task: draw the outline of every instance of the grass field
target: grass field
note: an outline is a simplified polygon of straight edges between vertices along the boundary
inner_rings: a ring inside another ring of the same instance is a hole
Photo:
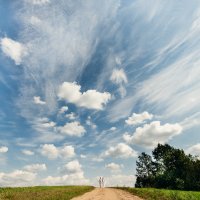
[[[0,188],[0,200],[69,200],[74,197],[90,191],[94,188],[91,186],[39,186],[37,187],[28,187],[4,188]]]
[[[123,187],[125,188],[120,188],[140,197],[141,197],[146,200],[200,200],[200,192],[185,191],[169,190],[160,189],[144,188],[129,188]]]

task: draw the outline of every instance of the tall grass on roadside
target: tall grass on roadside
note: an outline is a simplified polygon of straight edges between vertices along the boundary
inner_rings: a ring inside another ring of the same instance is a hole
[[[6,188],[0,188],[0,200],[69,200],[74,197],[81,195],[92,190],[93,190],[94,187],[90,186],[38,186],[34,187],[26,187]]]
[[[134,188],[122,187],[118,187],[118,189],[126,190],[127,191],[142,198],[146,200],[200,200],[200,192],[187,191],[169,190],[163,189],[145,188]]]

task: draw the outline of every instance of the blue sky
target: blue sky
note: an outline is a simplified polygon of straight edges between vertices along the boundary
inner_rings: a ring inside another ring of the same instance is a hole
[[[195,155],[200,155],[200,136],[198,132],[200,124],[200,60],[199,56],[200,42],[200,16],[199,1],[181,1],[170,0],[166,2],[159,0],[126,0],[78,1],[66,0],[28,0],[10,1],[0,0],[0,153],[0,186],[89,184],[96,185],[99,176],[104,176],[107,185],[124,185],[133,186],[135,179],[135,162],[139,153],[143,151],[150,152],[159,143],[168,143]]]

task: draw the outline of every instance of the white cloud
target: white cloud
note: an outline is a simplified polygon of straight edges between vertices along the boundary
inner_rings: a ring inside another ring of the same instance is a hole
[[[115,84],[119,86],[119,89],[118,89],[121,96],[122,97],[124,97],[126,94],[126,90],[124,84],[128,83],[128,80],[126,75],[123,69],[114,69],[112,72],[112,74],[110,78],[111,81]]]
[[[51,143],[56,141],[60,141],[64,139],[64,136],[60,134],[57,130],[57,127],[55,122],[49,120],[48,118],[45,117],[41,118],[34,118],[36,119],[31,121],[32,125],[32,128],[36,130],[37,135],[36,136],[33,140],[35,140],[32,142],[41,143]]]
[[[143,100],[144,104],[154,105],[155,108],[167,117],[176,116],[183,116],[188,115],[194,112],[200,108],[198,103],[200,99],[199,84],[199,80],[200,80],[198,75],[199,67],[200,62],[198,54],[198,49],[194,50],[191,50],[184,55],[181,56],[168,66],[165,66],[163,69],[158,71],[158,73],[153,74],[150,78],[145,80],[139,87],[135,97],[139,100]]]
[[[34,16],[31,16],[30,19],[30,24],[34,25],[38,25],[42,22],[41,21],[38,17]]]
[[[136,100],[134,96],[128,96],[122,99],[119,99],[114,102],[111,107],[108,108],[108,112],[107,117],[111,122],[115,122],[119,120],[120,119],[122,119],[130,115],[131,113],[132,108],[135,106],[136,102]]]
[[[34,181],[36,177],[36,173],[34,173],[22,170],[16,170],[10,173],[1,173],[0,171],[0,186],[6,187],[13,186],[24,186],[33,185],[33,181]]]
[[[85,178],[83,172],[78,172],[80,173],[75,173],[67,175],[54,177],[53,176],[49,176],[41,181],[45,185],[53,185],[51,186],[60,185],[88,185],[90,184],[89,180]]]
[[[65,165],[64,166],[62,170],[63,173],[64,171],[67,175],[68,172],[70,174],[75,173],[82,172],[82,167],[78,160],[74,160],[69,162]]]
[[[61,157],[66,158],[70,158],[75,156],[75,154],[74,147],[70,145],[66,146],[65,146],[59,149],[60,153],[60,157],[63,158]]]
[[[103,162],[105,160],[103,158],[99,157],[93,157],[91,160],[95,162]]]
[[[23,151],[22,149],[22,153],[25,155],[31,156],[34,155],[34,152],[29,150],[24,149]]]
[[[200,156],[200,143],[198,143],[186,149],[185,152],[188,154],[190,154],[194,156]]]
[[[123,69],[114,69],[112,72],[112,74],[110,78],[110,79],[113,83],[118,84],[127,83],[128,81],[127,77]]]
[[[71,136],[75,136],[79,137],[83,136],[83,135],[86,131],[85,129],[79,122],[75,121],[76,122],[71,122],[67,123],[63,126],[61,126],[57,128],[60,132],[61,133],[65,135]]]
[[[1,38],[0,41],[1,48],[4,54],[9,57],[13,60],[14,60],[16,65],[20,65],[22,61],[23,55],[24,57],[27,53],[27,50],[25,46],[22,44],[9,38],[5,37],[6,38]]]
[[[96,129],[97,128],[96,124],[93,123],[90,116],[89,116],[86,121],[86,124],[92,128],[92,129]]]
[[[88,157],[86,155],[82,154],[79,156],[84,159],[84,158]]]
[[[118,128],[115,127],[112,127],[111,126],[110,131],[114,131]]]
[[[106,164],[105,167],[105,168],[109,169],[114,172],[117,172],[121,170],[122,167],[123,169],[123,164],[119,164],[121,165],[111,162],[113,163]]]
[[[70,146],[57,147],[53,144],[45,144],[41,146],[40,153],[44,156],[48,157],[48,158],[53,160],[54,159],[59,158],[57,157],[64,158],[70,158],[74,156],[75,156],[75,154],[74,147],[69,145]]]
[[[76,118],[76,117],[75,113],[71,112],[71,113],[65,115],[65,117],[71,120],[75,120]]]
[[[28,3],[21,4],[21,8],[24,12],[17,11],[15,16],[20,25],[20,38],[23,44],[27,44],[29,52],[28,56],[24,57],[23,62],[24,69],[21,77],[22,81],[19,90],[20,94],[16,101],[16,103],[20,110],[20,114],[30,123],[34,117],[39,117],[41,113],[49,116],[58,111],[59,104],[57,94],[59,86],[66,80],[70,82],[76,81],[82,74],[85,68],[93,55],[100,40],[98,39],[97,34],[102,25],[107,24],[116,13],[117,10],[120,5],[119,0],[105,0],[100,2],[102,3],[90,2],[86,3],[73,1],[69,2],[65,1],[58,2],[52,1],[44,6],[33,6]],[[42,108],[30,105],[31,98],[37,94],[41,94],[42,100],[46,100],[46,105]],[[91,106],[97,108],[95,101],[91,100],[95,104]],[[33,80],[36,84],[31,84]],[[82,106],[87,106],[86,103]]]
[[[89,184],[89,180],[84,177],[84,173],[80,164],[78,160],[74,160],[69,162],[61,168],[61,172],[65,174],[63,176],[59,176],[55,177],[49,176],[43,180],[43,183],[46,185],[84,185]]]
[[[49,121],[51,122],[47,122],[40,125],[44,128],[50,128],[55,127],[56,123],[52,121]]]
[[[4,146],[3,146],[1,147],[0,148],[0,153],[4,153],[8,152],[8,147]]]
[[[50,128],[52,128],[56,126],[56,123],[52,121],[51,122],[48,118],[44,117],[45,118],[40,118],[36,119],[33,123],[33,127],[39,131],[40,130],[44,130]]]
[[[35,5],[41,5],[45,4],[50,3],[50,0],[26,0],[26,1]]]
[[[173,138],[173,137],[178,135],[182,132],[182,128],[180,124],[176,123],[175,124],[171,124],[167,123],[163,125],[160,124],[160,121],[154,121],[149,124],[146,124],[142,127],[138,127],[132,136],[126,133],[123,137],[126,142],[136,144],[143,146],[147,148],[152,148],[156,146],[159,143],[163,144],[163,143],[167,142]]]
[[[59,113],[62,114],[66,112],[67,110],[68,112],[68,107],[66,106],[64,106],[60,108]]]
[[[112,187],[117,186],[121,186],[134,187],[135,182],[136,178],[134,175],[130,175],[117,174],[113,175],[112,175],[108,177],[105,177],[105,182],[106,186],[110,187],[114,186]]]
[[[137,155],[138,155],[136,151],[131,148],[131,147],[126,144],[122,143],[118,143],[120,144],[115,145],[117,146],[111,147],[107,150],[105,152],[103,155],[103,157],[113,157],[124,158],[137,157]]]
[[[53,145],[55,144],[44,144],[43,146],[42,144],[41,153],[42,155],[48,157],[50,159],[56,159],[59,155],[59,151],[56,146]]]
[[[42,101],[40,96],[34,96],[33,100],[34,98],[34,101],[35,104],[45,105],[47,103],[44,101]]]
[[[153,115],[145,111],[145,112],[139,114],[135,113],[133,113],[131,117],[129,117],[126,121],[125,119],[126,124],[131,125],[135,125],[140,124],[146,121],[147,120],[151,120],[153,117]]]
[[[33,165],[28,165],[24,166],[24,170],[26,170],[26,171],[34,173],[34,172],[43,171],[47,169],[45,164],[31,164]]]
[[[58,96],[59,98],[67,101],[67,102],[76,104],[77,106],[84,107],[90,109],[94,109],[101,110],[103,109],[103,105],[107,104],[111,97],[110,93],[106,92],[104,92],[102,93],[95,90],[88,90],[85,92],[81,93],[81,86],[74,82],[73,83],[69,82],[65,82],[59,87]]]
[[[192,115],[187,117],[182,121],[180,122],[181,126],[185,129],[184,130],[192,128],[196,126],[200,126],[200,112],[197,112]]]

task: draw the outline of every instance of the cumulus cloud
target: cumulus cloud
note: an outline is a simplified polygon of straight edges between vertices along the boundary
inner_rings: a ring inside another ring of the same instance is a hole
[[[60,153],[60,157],[66,158],[70,158],[75,156],[75,151],[73,146],[69,145],[67,146],[65,146],[59,149]]]
[[[121,186],[134,187],[135,182],[136,178],[135,176],[130,174],[131,175],[117,174],[119,175],[114,174],[116,175],[112,175],[108,177],[105,177],[106,186],[110,187],[114,186],[112,187],[117,186]]]
[[[45,185],[53,185],[51,186],[60,185],[89,185],[89,180],[84,177],[84,173],[82,172],[78,173],[75,173],[71,174],[67,175],[69,174],[63,176],[59,176],[53,177],[54,176],[49,176],[41,181]]]
[[[69,162],[65,165],[64,166],[62,170],[63,173],[69,173],[69,174],[73,173],[77,173],[82,171],[82,167],[78,160],[74,160]]]
[[[33,165],[28,165],[24,166],[24,170],[26,170],[26,171],[34,173],[34,172],[43,171],[47,169],[45,164],[31,164]]]
[[[105,165],[105,168],[109,169],[113,172],[117,172],[121,170],[122,167],[123,169],[123,164],[120,164],[120,165],[112,162],[110,163]]]
[[[44,127],[44,128],[48,128],[55,127],[56,123],[52,121],[49,122],[47,122],[40,125]]]
[[[70,158],[74,156],[75,156],[75,154],[74,147],[69,145],[70,146],[57,147],[53,144],[45,144],[41,146],[40,153],[44,156],[48,158],[53,160],[54,159],[59,158],[57,157]]]
[[[43,180],[43,183],[46,185],[84,185],[89,184],[89,180],[84,177],[84,173],[82,169],[82,167],[78,160],[74,160],[67,163],[67,164],[63,166],[61,171],[64,175],[63,176],[59,176],[55,177],[49,176]]]
[[[71,136],[75,136],[79,137],[83,136],[83,135],[86,131],[84,127],[77,121],[72,122],[67,123],[63,126],[61,126],[57,128],[60,132],[61,133],[65,135]]]
[[[35,104],[45,105],[47,103],[44,101],[42,101],[40,96],[34,96],[33,100],[34,98],[34,101]]]
[[[147,120],[151,120],[153,117],[153,115],[145,111],[145,112],[139,114],[135,113],[133,113],[131,117],[129,117],[126,121],[125,119],[126,124],[131,125],[135,125],[140,124],[146,121]]]
[[[23,55],[24,57],[27,53],[27,48],[22,44],[9,38],[5,37],[3,38],[1,38],[0,41],[1,49],[5,55],[9,57],[13,60],[14,60],[14,61],[16,65],[20,65],[22,61]]]
[[[122,97],[124,97],[126,94],[126,90],[124,84],[128,83],[128,80],[126,74],[123,69],[114,69],[112,72],[110,79],[113,83],[119,86],[119,89],[118,89],[121,96]]]
[[[118,128],[115,127],[112,127],[111,126],[110,131],[114,131]]]
[[[107,150],[105,152],[103,155],[105,157],[113,157],[124,158],[137,157],[137,155],[138,155],[136,151],[131,148],[131,147],[126,144],[122,143],[118,143],[120,144],[115,145],[117,146],[111,147]]]
[[[40,118],[36,119],[33,123],[34,128],[36,128],[38,130],[52,128],[56,126],[56,123],[52,121],[51,122],[48,118],[44,117],[45,118]]]
[[[147,148],[152,148],[156,146],[159,143],[163,144],[163,143],[167,142],[173,138],[175,136],[179,135],[182,131],[183,127],[179,124],[178,123],[172,124],[167,123],[163,125],[160,124],[160,121],[154,121],[149,124],[146,124],[142,127],[138,127],[132,136],[126,133],[123,137],[125,141],[129,143],[136,144],[143,146]]]
[[[48,157],[50,159],[56,159],[59,155],[59,151],[56,146],[53,145],[55,144],[44,144],[43,146],[42,144],[41,150],[41,154],[44,156]]]
[[[35,180],[37,174],[35,173],[22,170],[16,170],[10,173],[1,173],[0,171],[0,186],[6,187],[11,186],[24,186],[33,185],[33,181]]]
[[[89,116],[86,121],[86,124],[92,128],[92,129],[96,129],[96,127],[97,127],[95,123],[93,123],[90,116]]]
[[[66,112],[67,110],[68,112],[68,107],[66,106],[64,106],[60,108],[59,113],[62,114]]]
[[[59,88],[58,93],[58,97],[70,103],[74,103],[76,105],[80,107],[84,107],[90,109],[102,110],[103,109],[103,105],[107,104],[107,103],[111,98],[111,97],[110,93],[106,92],[104,92],[102,93],[95,90],[88,90],[85,92],[81,93],[81,86],[74,82],[73,83],[69,82],[64,82]]]
[[[31,156],[34,155],[34,152],[29,150],[24,149],[23,151],[22,149],[22,153],[25,155]]]
[[[0,148],[0,153],[4,153],[8,152],[8,147],[4,146],[3,146],[1,147]]]
[[[75,120],[76,118],[76,117],[75,113],[71,112],[71,113],[65,115],[65,117],[71,120]]]
[[[198,143],[190,147],[185,150],[186,153],[189,154],[196,156],[200,156],[200,143]]]

